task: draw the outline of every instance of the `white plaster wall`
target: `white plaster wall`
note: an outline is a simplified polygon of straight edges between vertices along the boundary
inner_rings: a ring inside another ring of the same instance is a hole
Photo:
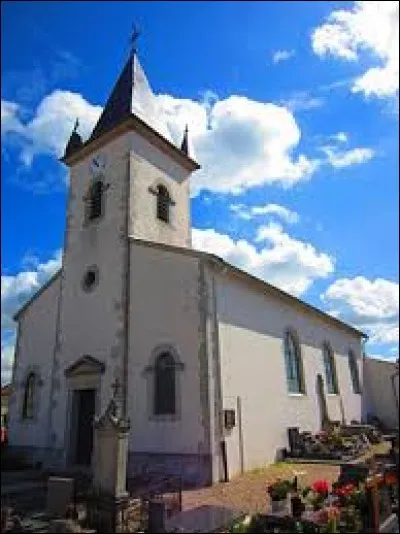
[[[131,224],[130,234],[136,238],[183,247],[190,246],[191,235],[190,222],[190,197],[188,176],[189,172],[176,163],[167,155],[152,145],[145,139],[134,132],[129,133],[130,147],[132,151],[131,182],[130,220]],[[175,205],[170,206],[170,222],[166,223],[156,218],[156,196],[149,191],[149,187],[155,188],[160,183],[166,186]]]
[[[124,255],[127,245],[125,220],[126,216],[129,158],[129,134],[124,134],[76,164],[71,170],[70,184],[72,189],[68,207],[67,232],[61,298],[59,347],[55,372],[54,408],[52,419],[52,430],[56,438],[54,445],[65,449],[68,445],[65,430],[67,421],[69,399],[64,371],[84,355],[89,355],[105,363],[106,369],[102,378],[99,411],[103,411],[112,393],[111,384],[116,376],[121,376],[123,353],[123,309]],[[99,153],[105,156],[107,162],[104,181],[109,186],[105,193],[104,215],[99,219],[85,224],[85,203],[83,198],[87,193],[92,178],[89,168],[92,158]],[[82,278],[87,268],[92,265],[96,265],[99,271],[99,283],[91,292],[85,292],[82,288]]]
[[[132,276],[130,308],[129,391],[129,414],[131,421],[130,452],[176,453],[198,453],[204,442],[204,433],[201,417],[199,352],[202,348],[199,333],[200,320],[198,291],[199,283],[199,268],[197,259],[186,255],[133,242],[131,246],[131,268]],[[152,419],[152,399],[149,393],[151,374],[147,377],[145,369],[151,362],[151,355],[156,346],[170,343],[175,347],[184,366],[183,371],[179,371],[180,387],[178,402],[180,406],[180,417],[177,421],[157,420]]]
[[[377,416],[383,423],[392,428],[398,427],[399,423],[398,420],[399,416],[396,401],[396,395],[399,400],[399,374],[392,383],[391,377],[396,371],[395,362],[390,362],[366,357],[364,361],[364,394],[365,398],[364,417],[368,414]],[[395,391],[393,388],[394,381]]]
[[[9,441],[11,445],[27,447],[46,447],[47,416],[51,371],[55,338],[55,326],[57,304],[60,287],[60,280],[58,276],[31,304],[21,315],[19,321],[19,331],[13,381],[14,390],[10,398],[9,407]],[[31,420],[22,420],[22,409],[24,394],[24,386],[27,375],[30,370],[38,372],[43,385],[36,389],[35,404],[35,418]]]
[[[324,341],[329,341],[334,352],[340,392],[347,421],[361,418],[361,396],[353,393],[347,355],[349,348],[353,349],[359,359],[360,381],[362,377],[362,365],[359,339],[346,331],[327,324],[313,315],[270,295],[261,294],[255,287],[235,277],[218,275],[217,280],[217,293],[223,400],[241,396],[242,407],[244,464],[246,470],[274,461],[277,450],[287,446],[287,427],[296,426],[303,430],[317,431],[320,426],[320,415],[316,393],[316,377],[319,372],[325,378],[321,348]],[[295,329],[301,341],[306,388],[306,395],[288,394],[283,349],[283,334],[287,327]],[[327,395],[329,415],[333,419],[341,420],[340,395]],[[230,468],[230,472],[240,470],[238,465]],[[232,458],[237,458],[234,453],[230,453]],[[229,448],[229,436],[227,442]]]

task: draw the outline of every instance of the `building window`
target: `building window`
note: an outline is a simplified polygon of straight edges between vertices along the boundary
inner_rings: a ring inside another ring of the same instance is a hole
[[[284,349],[286,370],[288,389],[290,393],[305,393],[304,381],[303,378],[300,346],[294,333],[286,331],[284,343]]]
[[[359,376],[359,372],[358,368],[357,359],[354,352],[350,349],[348,356],[349,366],[352,383],[353,388],[353,392],[357,394],[361,394],[361,388]]]
[[[35,373],[31,372],[28,376],[25,385],[24,396],[23,400],[22,415],[23,419],[32,419],[34,414],[34,398],[35,394],[36,378]]]
[[[93,220],[99,218],[103,212],[103,193],[104,191],[103,182],[99,180],[90,185],[89,193],[87,199],[87,220]]]
[[[162,185],[158,185],[157,190],[157,218],[163,221],[168,223],[170,218],[170,213],[169,213],[171,201],[170,196],[166,187]]]
[[[154,415],[174,415],[176,412],[176,375],[175,362],[173,356],[168,352],[164,352],[158,356],[155,363],[154,376]]]
[[[98,282],[98,271],[95,267],[90,267],[85,273],[82,280],[82,288],[87,292],[92,291],[97,284]]]
[[[331,347],[328,343],[324,343],[323,348],[323,358],[325,371],[327,390],[328,394],[338,394],[338,384],[336,370],[334,355]]]

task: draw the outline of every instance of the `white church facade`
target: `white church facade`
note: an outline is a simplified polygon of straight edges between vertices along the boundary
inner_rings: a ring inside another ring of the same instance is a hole
[[[130,475],[150,467],[176,473],[197,484],[210,484],[274,461],[279,450],[287,446],[287,427],[297,426],[304,430],[317,431],[320,426],[320,402],[316,387],[318,374],[324,379],[329,416],[335,420],[362,419],[363,333],[278,289],[234,267],[214,255],[196,251],[191,246],[189,179],[199,166],[188,154],[187,131],[179,149],[153,128],[155,115],[151,116],[151,91],[134,52],[127,62],[89,139],[85,143],[74,129],[62,160],[70,172],[66,227],[61,270],[16,314],[18,329],[9,416],[9,443],[35,461],[54,466],[90,465],[93,441],[92,417],[102,413],[114,393],[131,424],[128,466]]]

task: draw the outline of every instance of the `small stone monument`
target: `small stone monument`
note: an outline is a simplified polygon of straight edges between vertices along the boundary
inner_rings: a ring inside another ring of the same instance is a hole
[[[102,416],[95,418],[94,427],[94,454],[92,467],[93,471],[93,492],[91,502],[88,511],[89,524],[99,532],[122,532],[125,517],[129,502],[129,496],[126,490],[126,480],[128,444],[130,425],[128,420],[123,417],[119,403],[116,397],[119,385],[116,381],[113,397],[110,401],[106,410]]]
[[[64,517],[68,507],[73,501],[74,495],[74,482],[73,478],[55,477],[48,477],[47,490],[47,510],[51,517],[63,518]]]

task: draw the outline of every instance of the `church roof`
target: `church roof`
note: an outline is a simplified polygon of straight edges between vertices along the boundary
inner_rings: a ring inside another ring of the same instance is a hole
[[[131,236],[130,240],[139,244],[161,248],[183,254],[190,255],[209,262],[210,264],[217,265],[224,270],[240,276],[244,281],[256,283],[261,290],[267,291],[271,294],[289,303],[299,305],[305,311],[311,312],[312,314],[329,323],[342,328],[353,333],[362,338],[369,339],[366,334],[345,322],[330,315],[300,299],[259,278],[258,278],[243,270],[230,264],[217,255],[189,248],[181,247],[135,238]]]
[[[30,306],[32,302],[38,298],[60,275],[62,271],[61,267],[51,278],[38,289],[36,293],[34,293],[20,309],[14,314],[13,319],[15,321],[17,321],[22,313]]]
[[[106,140],[111,132],[117,132],[118,127],[122,126],[126,129],[134,129],[146,137],[160,148],[187,165],[193,170],[198,169],[199,165],[191,158],[187,150],[177,147],[174,142],[167,126],[161,118],[157,100],[149,84],[136,53],[132,53],[127,60],[123,69],[114,86],[102,112],[88,140],[73,153],[65,154],[61,161],[66,162],[86,154],[85,147],[92,148],[94,142],[101,139]]]
[[[107,101],[103,111],[89,139],[92,140],[113,128],[130,116],[131,114],[135,114],[169,141],[173,142],[167,128],[158,118],[155,103],[155,97],[151,89],[144,72],[140,64],[136,53],[133,53],[128,59]]]

